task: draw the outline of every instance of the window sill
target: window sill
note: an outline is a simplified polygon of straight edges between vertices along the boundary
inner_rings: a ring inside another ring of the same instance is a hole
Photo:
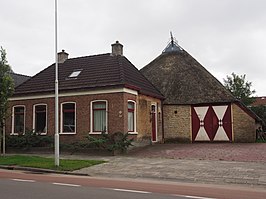
[[[101,132],[89,132],[89,134],[96,135],[101,135],[103,133]],[[108,132],[105,132],[105,134],[108,134]]]
[[[61,132],[58,134],[63,135],[73,135],[77,133],[75,132]]]
[[[47,132],[38,132],[32,131],[37,135],[47,135]]]
[[[129,135],[138,135],[138,132],[128,132]]]

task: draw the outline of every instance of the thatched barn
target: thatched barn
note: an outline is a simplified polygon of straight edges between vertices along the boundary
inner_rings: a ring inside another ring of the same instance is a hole
[[[191,55],[176,43],[172,37],[171,41],[160,55],[142,69],[141,72],[165,97],[163,108],[164,140],[174,139],[180,141],[192,142],[199,141],[218,141],[241,142],[254,142],[256,138],[256,122],[260,121],[256,115],[240,102],[209,72],[195,59]]]

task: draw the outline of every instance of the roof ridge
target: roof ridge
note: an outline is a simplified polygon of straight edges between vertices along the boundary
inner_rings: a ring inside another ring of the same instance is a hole
[[[84,58],[93,57],[107,55],[111,55],[111,53],[105,53],[101,54],[89,55],[84,56],[69,58],[65,61],[70,60]]]

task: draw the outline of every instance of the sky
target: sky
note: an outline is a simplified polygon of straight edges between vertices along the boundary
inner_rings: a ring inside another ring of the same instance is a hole
[[[233,72],[239,75],[246,75],[246,80],[252,82],[252,89],[256,90],[255,96],[266,96],[266,0],[260,0],[96,0],[58,0],[58,51],[64,50],[69,54],[69,58],[107,53],[111,52],[111,44],[118,40],[124,47],[124,54],[139,70],[160,55],[170,40],[170,30],[172,32],[179,45],[189,53],[219,80],[223,83],[224,79]],[[14,72],[32,76],[55,62],[55,11],[54,6],[55,0],[0,0],[0,45],[6,50],[8,62],[11,66]]]

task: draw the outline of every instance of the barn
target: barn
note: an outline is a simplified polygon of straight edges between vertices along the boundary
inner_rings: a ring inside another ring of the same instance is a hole
[[[211,142],[215,141],[238,142],[254,142],[256,138],[256,123],[261,120],[249,109],[232,95],[219,81],[173,39],[169,43],[160,55],[140,70],[143,75],[165,96],[163,107],[163,120],[164,140],[176,140],[182,142],[190,142],[203,141]]]

